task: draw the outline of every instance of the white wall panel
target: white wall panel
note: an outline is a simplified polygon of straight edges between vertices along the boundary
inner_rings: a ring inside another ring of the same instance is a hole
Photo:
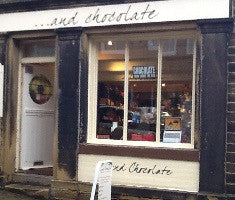
[[[199,187],[199,163],[197,162],[180,161],[168,160],[152,159],[144,158],[109,156],[97,155],[91,155],[79,154],[78,175],[78,180],[84,182],[88,182],[92,183],[95,170],[95,166],[98,161],[105,160],[111,160],[114,166],[112,178],[112,185],[121,185],[139,187],[155,188],[159,189],[176,190],[182,191],[197,192]]]

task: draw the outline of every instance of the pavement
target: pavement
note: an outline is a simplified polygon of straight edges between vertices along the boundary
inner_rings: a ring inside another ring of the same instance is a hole
[[[0,200],[39,200],[34,198],[33,198],[26,196],[22,194],[15,193],[8,191],[0,189]]]

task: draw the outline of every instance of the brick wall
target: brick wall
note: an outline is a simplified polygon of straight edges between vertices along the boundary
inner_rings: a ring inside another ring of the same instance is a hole
[[[229,194],[235,194],[235,27],[234,29],[229,43],[228,54],[228,96],[227,117],[227,136],[226,155],[226,192]],[[232,3],[232,15],[235,16],[235,0],[233,0]]]

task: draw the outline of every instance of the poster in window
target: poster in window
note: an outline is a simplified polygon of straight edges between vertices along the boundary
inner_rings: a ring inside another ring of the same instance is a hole
[[[163,129],[168,130],[181,130],[181,118],[179,117],[167,117],[166,116],[165,121],[164,125],[165,123],[165,128]]]
[[[155,79],[156,77],[156,66],[133,66],[133,70],[132,71],[134,80],[135,79]]]

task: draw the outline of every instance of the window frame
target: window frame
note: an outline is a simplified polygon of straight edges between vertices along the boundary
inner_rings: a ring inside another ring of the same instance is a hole
[[[195,125],[195,118],[196,74],[196,54],[197,48],[198,34],[196,30],[191,31],[170,31],[162,33],[145,33],[143,34],[133,33],[131,38],[127,36],[131,33],[123,34],[113,34],[108,36],[96,35],[90,35],[88,39],[88,107],[88,114],[87,143],[95,144],[129,146],[140,146],[155,147],[178,148],[194,149]],[[150,39],[159,41],[158,50],[158,69],[157,92],[157,129],[155,130],[160,130],[161,100],[161,84],[162,62],[163,51],[162,44],[162,40],[167,39],[186,39],[191,38],[194,40],[193,51],[192,82],[192,105],[191,128],[191,143],[166,143],[160,142],[160,134],[156,134],[156,142],[144,141],[131,141],[127,140],[127,131],[128,103],[129,71],[128,66],[129,56],[128,41],[137,41],[139,40],[134,38],[141,38],[141,40],[146,40]],[[98,51],[97,44],[100,42],[105,42],[109,40],[116,41],[121,41],[125,42],[125,67],[124,90],[124,109],[123,138],[123,140],[100,139],[96,138],[96,130],[97,110],[98,76]]]

